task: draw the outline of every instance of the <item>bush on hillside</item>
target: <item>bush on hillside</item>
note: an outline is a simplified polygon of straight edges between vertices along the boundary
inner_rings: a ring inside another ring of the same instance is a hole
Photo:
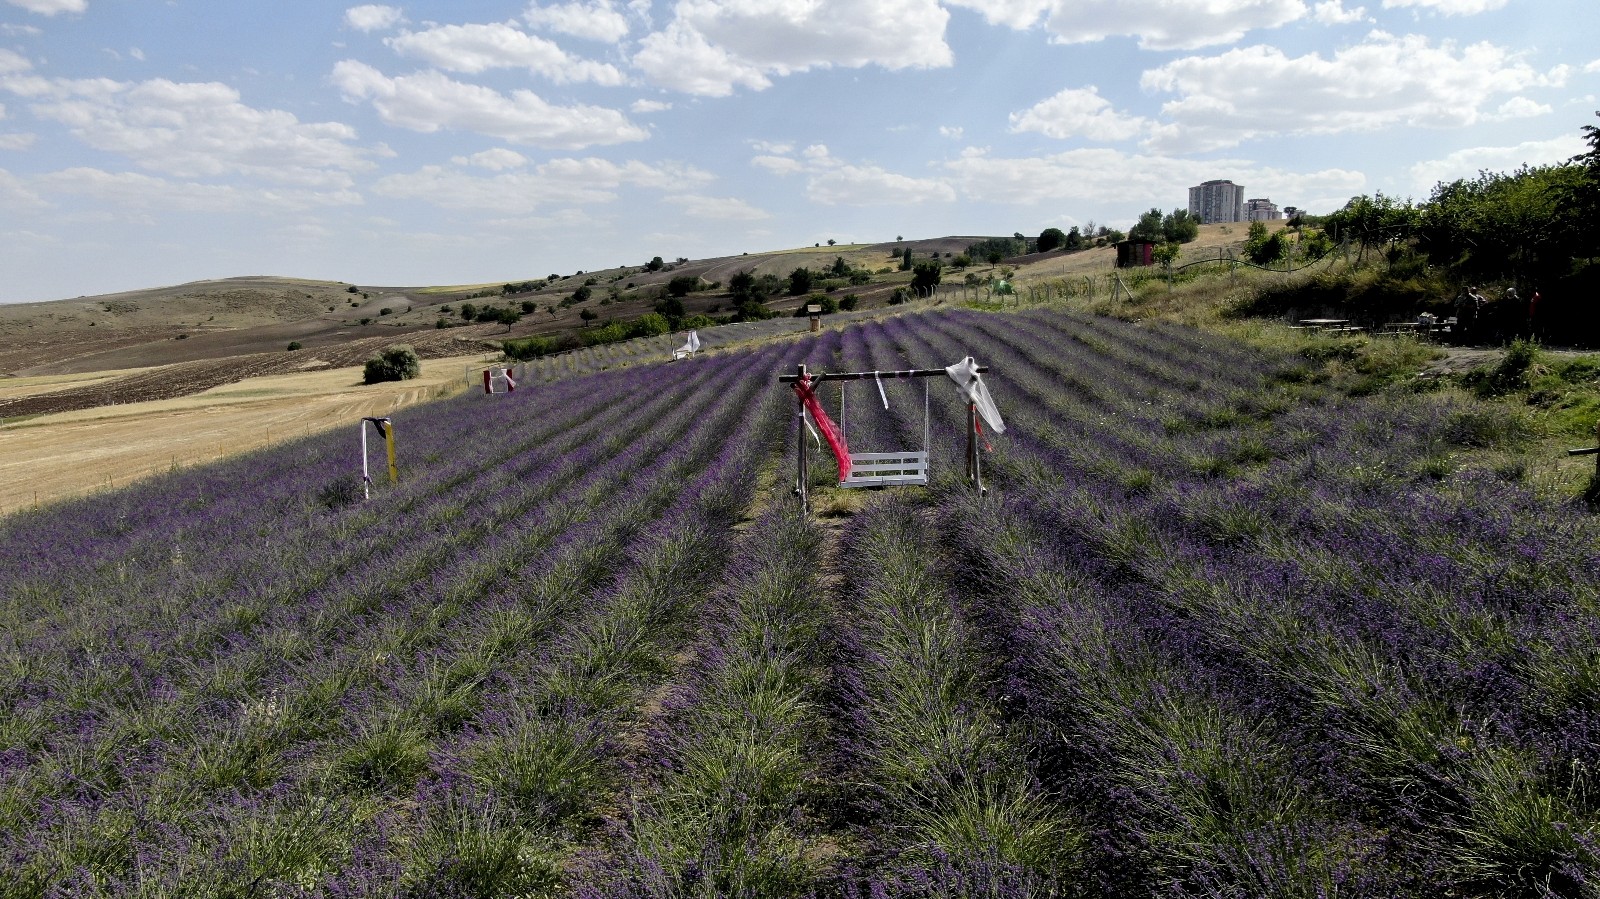
[[[371,384],[390,381],[399,381],[417,378],[420,374],[420,360],[413,348],[408,345],[391,345],[377,355],[367,360],[364,367],[364,384]]]

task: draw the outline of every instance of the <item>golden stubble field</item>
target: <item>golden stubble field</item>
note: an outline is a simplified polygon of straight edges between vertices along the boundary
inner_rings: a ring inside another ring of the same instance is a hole
[[[349,426],[355,441],[355,423],[365,415],[382,415],[467,388],[467,369],[481,369],[493,356],[477,355],[423,360],[420,379],[363,386],[360,366],[247,379],[183,398],[113,406],[40,416],[0,424],[0,514],[114,487],[179,466],[194,465],[332,428]],[[105,377],[99,374],[0,380],[0,397],[46,392]]]

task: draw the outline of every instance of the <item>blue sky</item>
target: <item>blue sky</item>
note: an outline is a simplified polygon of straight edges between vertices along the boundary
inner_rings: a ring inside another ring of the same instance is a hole
[[[0,0],[0,301],[46,300],[237,275],[282,275],[388,285],[495,282],[644,262],[652,256],[697,258],[814,244],[1022,232],[1093,223],[1126,227],[1143,209],[1184,207],[1189,185],[1229,177],[1253,196],[1322,213],[1371,191],[1424,199],[1438,181],[1560,161],[1583,150],[1580,127],[1600,123],[1600,18],[1584,0],[972,0],[476,0],[352,5],[252,0]]]

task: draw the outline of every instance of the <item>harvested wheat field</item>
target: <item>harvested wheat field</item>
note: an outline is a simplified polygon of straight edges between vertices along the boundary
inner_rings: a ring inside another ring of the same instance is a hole
[[[179,466],[198,464],[339,426],[352,425],[364,416],[378,415],[458,391],[466,385],[466,368],[482,366],[489,357],[479,355],[423,360],[420,379],[363,386],[360,366],[256,377],[220,386],[189,396],[47,414],[0,423],[0,513],[81,495]],[[92,376],[24,380],[51,384],[8,382],[11,396],[93,382]]]

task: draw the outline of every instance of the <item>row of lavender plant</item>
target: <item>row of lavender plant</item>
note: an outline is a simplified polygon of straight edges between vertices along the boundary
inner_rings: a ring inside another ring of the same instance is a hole
[[[203,709],[207,703],[238,699],[242,706],[255,693],[249,682],[239,683],[240,667],[259,676],[275,661],[274,655],[284,647],[275,643],[253,647],[235,633],[226,657],[214,659],[216,666],[200,666],[198,674],[204,679],[193,699]],[[192,716],[172,713],[180,710],[166,705],[149,706],[150,692],[133,685],[126,697],[133,720],[130,727],[119,728],[118,704],[122,694],[110,696],[110,708],[103,701],[87,711],[92,717],[109,720],[111,735],[97,740],[95,729],[75,728],[80,743],[90,743],[89,757],[102,758],[119,746],[131,742],[142,742],[138,729],[148,724],[159,735],[163,722],[191,720]],[[168,674],[158,661],[152,665],[144,646],[128,641],[124,631],[104,640],[107,646],[128,654],[120,666],[115,658],[96,658],[93,667],[106,672],[103,679],[116,681],[120,686],[129,677],[128,670],[138,672],[144,682],[163,686],[161,693],[176,699],[185,692],[181,674]],[[328,626],[347,627],[349,616],[340,614],[328,622],[313,616],[310,621],[322,628],[305,635],[300,645],[307,651],[313,651],[320,643],[319,636],[333,636],[336,632]],[[179,639],[164,658],[173,668],[194,667],[195,647]],[[372,595],[363,596],[358,592],[365,584],[358,578],[344,596],[330,590],[348,608],[362,609],[373,604]],[[80,700],[70,689],[64,701],[70,707],[95,700],[94,694]],[[276,610],[281,614],[297,615],[306,610],[285,604]],[[36,708],[48,711],[51,705],[48,695],[41,697]],[[207,682],[213,683],[220,678],[223,682],[221,691],[209,690]],[[313,601],[312,609],[326,614],[326,605]],[[544,529],[547,534],[559,529],[564,522],[557,522],[554,527]],[[332,646],[349,645],[349,641],[333,640]],[[319,697],[321,691],[298,691]],[[376,562],[385,565],[390,559],[380,557]],[[35,734],[35,743],[47,735]],[[450,582],[436,575],[435,581]],[[154,675],[145,676],[153,668]],[[531,532],[540,533],[536,526]],[[512,530],[522,532],[521,526]]]
[[[306,684],[290,682],[277,684],[275,689],[269,692],[270,696],[320,697],[325,701],[351,691],[353,685],[335,675],[332,679],[325,678],[311,685],[312,689],[300,689]],[[374,658],[380,658],[393,652],[418,651],[420,638],[415,628],[389,626],[380,630],[379,651],[370,655]],[[616,484],[626,483],[627,466],[623,466],[614,474],[604,469],[597,469],[585,473],[594,476],[596,485],[604,485],[609,481]],[[428,614],[425,618],[435,632],[440,632],[440,624],[449,624],[449,615],[439,615],[442,606],[423,604]],[[371,644],[367,641],[358,639],[353,643],[347,643],[339,650],[349,659],[362,659],[366,651],[358,648]],[[403,620],[407,613],[416,614],[409,609],[393,607],[393,599],[390,608],[381,609],[386,615],[368,616],[374,619]],[[359,757],[361,752],[358,740],[356,749],[347,748],[334,754],[334,767],[346,761],[352,752]],[[713,381],[700,387],[698,393],[707,398],[719,396],[719,389],[723,385]],[[658,486],[662,479],[653,472],[646,470],[632,473],[653,486]],[[451,689],[449,681],[461,681],[463,676],[457,672],[444,677],[438,686],[447,693]],[[379,745],[367,747],[374,750],[379,757],[384,757],[384,753],[393,751],[394,745],[384,745],[381,737],[375,741]],[[669,503],[679,494],[673,491],[658,491],[657,503]],[[593,493],[595,487],[590,487],[587,492],[580,491],[573,496],[575,500],[587,497],[593,500],[601,499],[602,495]],[[631,444],[627,434],[610,442],[614,450]],[[697,410],[692,404],[683,411],[684,417],[692,420]],[[450,660],[437,660],[441,666],[439,670],[450,672]],[[711,446],[720,445],[724,434],[717,434],[711,441]],[[249,710],[251,705],[240,713],[241,725],[246,724],[242,719],[250,717]],[[728,425],[735,416],[724,416],[717,424]],[[737,367],[732,367],[733,374],[723,376],[724,381],[739,374]],[[335,683],[335,687],[318,689],[321,684]],[[606,544],[604,540],[593,545],[602,550]],[[664,394],[663,401],[670,402],[672,398],[670,394]],[[406,674],[397,672],[390,677],[403,678]],[[733,475],[734,482],[741,479],[744,475]],[[268,700],[264,705],[271,706],[276,700]],[[314,669],[321,667],[315,664],[305,666]],[[384,730],[380,727],[372,733],[380,733]],[[665,483],[672,483],[672,478],[665,478]],[[649,508],[642,512],[649,518]],[[466,676],[465,680],[470,683],[472,676]],[[422,688],[425,692],[433,687],[429,686]],[[336,737],[330,743],[340,743]],[[700,407],[705,407],[705,402],[701,400]],[[665,433],[672,435],[672,430],[668,429]],[[639,457],[635,456],[632,461],[637,462]],[[578,469],[583,470],[585,466],[579,465]],[[715,425],[710,429],[715,433]],[[500,621],[503,628],[506,622]],[[642,411],[634,408],[635,413]],[[690,374],[702,373],[690,371]],[[686,470],[679,474],[688,474]],[[724,365],[724,370],[731,367]],[[635,509],[636,514],[642,510]]]
[[[1548,722],[1553,716],[1585,729],[1583,704],[1569,705],[1595,648],[1591,627],[1568,630],[1558,644],[1546,622],[1570,620],[1593,601],[1593,553],[1537,533],[1592,534],[1593,526],[1561,510],[1541,506],[1514,486],[1468,475],[1444,490],[1412,478],[1400,494],[1378,492],[1361,467],[1394,447],[1373,445],[1375,436],[1424,443],[1448,437],[1463,415],[1490,415],[1480,410],[1451,410],[1441,417],[1365,402],[1300,416],[1294,427],[1314,434],[1319,470],[1314,493],[1296,487],[1305,456],[1275,459],[1271,437],[1256,438],[1267,450],[1248,484],[1202,476],[1204,467],[1164,465],[1165,489],[1148,480],[1138,490],[1090,457],[1106,452],[1114,469],[1121,445],[1017,439],[1017,447],[1044,460],[1013,471],[1049,473],[1043,484],[1022,476],[1012,486],[1040,529],[1061,533],[1095,564],[1113,563],[1113,583],[1128,582],[1146,605],[1157,601],[1199,621],[1202,640],[1216,659],[1253,659],[1233,680],[1241,700],[1262,695],[1294,697],[1273,710],[1273,718],[1305,746],[1333,744],[1343,750],[1327,762],[1322,789],[1357,783],[1369,803],[1397,803],[1427,851],[1398,853],[1412,870],[1428,870],[1427,852],[1442,858],[1436,868],[1466,889],[1581,889],[1583,867],[1593,861],[1594,799],[1586,795],[1585,770],[1595,757],[1592,730],[1558,739],[1565,770],[1540,757],[1548,727],[1534,739],[1494,730],[1508,716]],[[1024,396],[1010,405],[1036,434],[1060,433],[1058,406],[1032,415]],[[1532,661],[1507,650],[1517,637],[1537,637]],[[1186,410],[1171,391],[1155,400],[1196,421],[1199,403]],[[1152,437],[1144,462],[1159,463],[1161,439]],[[1212,427],[1218,437],[1240,438],[1238,426]],[[1001,342],[1026,346],[1027,334],[1006,334]],[[1049,396],[1048,377],[1032,393]],[[1393,491],[1396,477],[1377,482]]]

